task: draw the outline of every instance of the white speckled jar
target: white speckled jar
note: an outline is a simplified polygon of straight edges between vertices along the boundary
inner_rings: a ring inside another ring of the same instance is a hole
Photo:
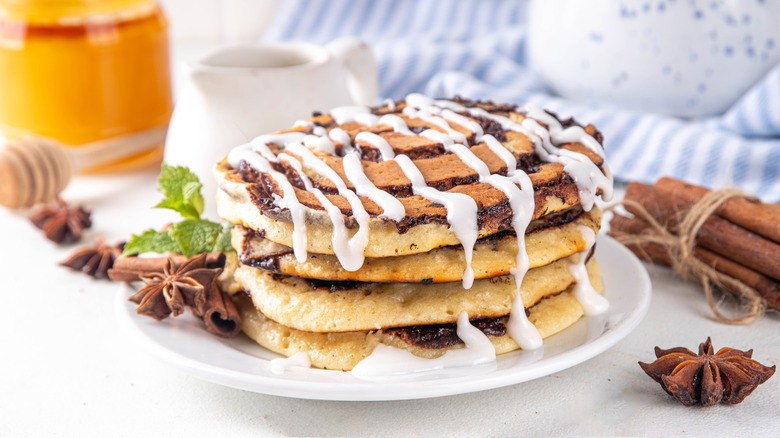
[[[715,115],[725,111],[780,61],[780,0],[589,0],[534,0],[529,8],[529,55],[532,64],[556,93],[574,100],[592,103],[607,103],[628,109],[688,117]]]

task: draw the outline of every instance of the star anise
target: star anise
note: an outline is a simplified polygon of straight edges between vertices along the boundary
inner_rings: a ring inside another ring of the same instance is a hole
[[[46,237],[53,242],[60,244],[70,241],[78,241],[81,237],[84,229],[90,228],[92,224],[89,211],[84,209],[82,206],[70,207],[66,202],[61,199],[57,199],[56,203],[52,205],[45,205],[36,210],[29,218],[34,225],[43,231]]]
[[[85,246],[76,250],[65,260],[60,263],[60,265],[82,272],[95,278],[108,278],[107,271],[112,268],[116,259],[122,254],[123,247],[123,243],[112,245],[108,244],[103,237],[98,237],[94,245]]]
[[[220,273],[222,268],[206,268],[206,253],[191,258],[177,267],[169,257],[166,261],[162,273],[155,272],[139,276],[147,284],[129,299],[138,304],[137,313],[149,316],[158,320],[162,320],[170,315],[177,316],[184,312],[185,306],[190,306],[195,316],[203,316],[206,299],[206,290]]]
[[[705,343],[700,344],[698,355],[686,348],[680,347],[665,350],[655,346],[656,361],[650,364],[638,362],[645,372],[662,386],[664,390],[686,406],[697,404],[704,406],[711,406],[719,403],[736,404],[740,402],[774,374],[775,366],[767,367],[752,359],[752,350],[744,351],[726,347],[719,350],[715,353],[709,336]]]

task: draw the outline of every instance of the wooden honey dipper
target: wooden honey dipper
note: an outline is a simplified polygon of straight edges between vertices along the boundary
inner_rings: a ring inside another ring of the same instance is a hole
[[[0,204],[10,208],[24,208],[55,199],[68,184],[72,176],[81,171],[97,165],[114,161],[143,152],[163,143],[166,131],[164,126],[117,138],[95,142],[75,148],[64,147],[53,140],[41,137],[28,137],[16,140],[8,140],[4,147],[0,145]]]

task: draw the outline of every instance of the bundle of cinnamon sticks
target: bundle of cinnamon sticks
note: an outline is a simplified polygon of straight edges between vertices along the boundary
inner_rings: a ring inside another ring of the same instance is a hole
[[[741,198],[729,198],[711,215],[702,217],[695,239],[692,255],[720,273],[737,280],[757,292],[768,308],[780,310],[780,205],[762,203],[756,200]],[[610,234],[620,240],[631,242],[626,245],[641,259],[668,266],[674,266],[676,253],[655,239],[623,239],[627,236],[652,236],[659,231],[647,221],[653,219],[673,235],[677,235],[683,222],[692,209],[700,209],[702,199],[711,194],[708,189],[671,178],[662,178],[653,186],[637,183],[629,184],[626,191],[624,207],[633,217],[616,214],[610,223]]]

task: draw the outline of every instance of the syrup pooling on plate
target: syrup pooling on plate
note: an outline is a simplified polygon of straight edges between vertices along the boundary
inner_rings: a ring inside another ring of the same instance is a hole
[[[294,367],[309,368],[311,367],[311,361],[307,352],[299,352],[287,358],[276,358],[269,361],[269,369],[274,374],[282,374],[289,369]]]
[[[433,359],[427,359],[416,356],[405,350],[383,344],[379,344],[369,356],[357,364],[352,370],[352,374],[359,378],[366,379],[431,371],[447,368],[474,366],[495,361],[496,355],[495,348],[487,336],[480,330],[470,324],[467,312],[461,312],[457,321],[457,335],[465,343],[465,348],[448,351],[440,357]]]

